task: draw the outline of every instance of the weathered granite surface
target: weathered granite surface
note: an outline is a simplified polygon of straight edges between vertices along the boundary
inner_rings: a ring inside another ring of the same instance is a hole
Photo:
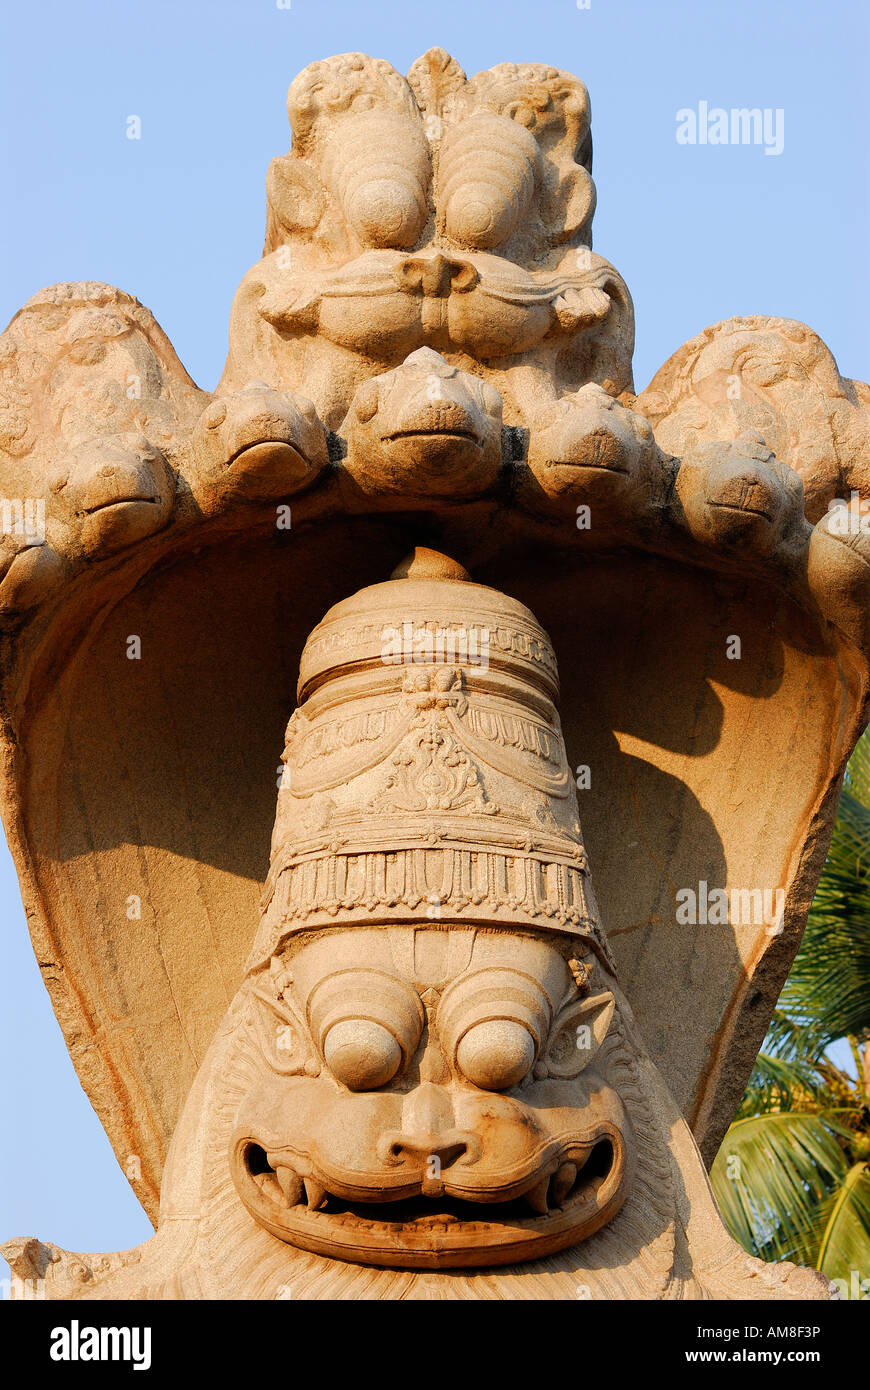
[[[352,53],[310,65],[289,88],[293,148],[268,168],[265,253],[243,279],[232,307],[228,364],[214,394],[197,389],[149,312],[124,292],[96,283],[56,285],[32,297],[0,337],[0,472],[6,512],[0,546],[0,700],[4,816],[39,961],[79,1076],[143,1205],[160,1224],[153,1242],[123,1255],[72,1255],[32,1239],[4,1247],[13,1267],[60,1297],[521,1297],[826,1296],[815,1274],[751,1262],[724,1234],[694,1141],[710,1162],[737,1103],[796,948],[825,854],[845,762],[867,718],[870,545],[856,500],[868,493],[868,386],[842,379],[828,350],[804,325],[765,317],[728,320],[694,338],[634,395],[632,300],[618,271],[590,248],[594,203],[588,92],[574,76],[536,64],[504,64],[470,79],[438,48],[401,76],[388,63]]]

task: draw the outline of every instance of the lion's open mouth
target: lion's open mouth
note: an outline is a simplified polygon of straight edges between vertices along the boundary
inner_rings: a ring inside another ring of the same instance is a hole
[[[498,1188],[489,1190],[481,1201],[446,1192],[430,1197],[420,1192],[392,1199],[379,1193],[377,1201],[356,1200],[332,1191],[318,1178],[302,1175],[283,1155],[269,1154],[255,1142],[245,1141],[234,1150],[233,1177],[246,1206],[258,1222],[285,1241],[320,1254],[368,1263],[402,1267],[438,1267],[494,1264],[529,1258],[577,1242],[610,1219],[624,1198],[624,1150],[617,1135],[555,1159],[546,1173],[530,1175],[522,1193],[500,1200]]]
[[[331,1215],[355,1217],[366,1223],[377,1221],[386,1226],[400,1227],[438,1222],[490,1225],[495,1221],[520,1221],[535,1220],[565,1206],[601,1184],[613,1166],[613,1145],[607,1140],[601,1140],[585,1160],[561,1162],[555,1172],[538,1177],[521,1195],[501,1201],[491,1198],[476,1200],[445,1193],[432,1197],[422,1193],[394,1200],[354,1201],[332,1193],[317,1179],[301,1177],[288,1163],[271,1164],[269,1155],[258,1145],[251,1144],[245,1152],[244,1161],[252,1178],[267,1196],[288,1206],[304,1205],[307,1211],[324,1211]]]

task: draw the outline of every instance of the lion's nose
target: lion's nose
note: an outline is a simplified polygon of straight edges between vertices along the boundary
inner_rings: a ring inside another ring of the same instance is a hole
[[[465,1156],[476,1157],[479,1151],[479,1142],[474,1134],[456,1127],[451,1101],[446,1092],[433,1083],[424,1083],[408,1094],[403,1107],[402,1126],[399,1131],[382,1135],[383,1158],[388,1162],[405,1162],[420,1168],[422,1189],[426,1195],[441,1195],[441,1172]]]
[[[400,1135],[391,1142],[390,1151],[394,1157],[407,1158],[438,1170],[449,1166],[468,1151],[471,1136],[458,1130],[441,1135]]]
[[[465,292],[476,284],[478,276],[475,267],[468,261],[437,253],[433,256],[412,257],[401,262],[396,271],[396,278],[401,289],[407,293],[415,293],[443,298],[454,292]]]

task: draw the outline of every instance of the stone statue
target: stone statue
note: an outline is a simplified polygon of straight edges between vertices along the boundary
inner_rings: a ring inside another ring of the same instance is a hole
[[[388,63],[352,53],[310,65],[289,87],[293,149],[269,166],[265,252],[235,295],[226,370],[214,394],[197,389],[149,312],[123,292],[95,283],[57,285],[31,298],[0,338],[0,467],[3,477],[0,619],[4,817],[40,965],[78,1072],[157,1234],[136,1250],[93,1256],[22,1238],[2,1247],[16,1274],[60,1298],[829,1297],[820,1274],[751,1259],[726,1235],[704,1175],[732,1116],[796,949],[827,846],[844,766],[867,717],[870,549],[864,517],[870,390],[840,377],[829,351],[804,325],[769,318],[731,319],[691,341],[635,396],[632,301],[619,272],[591,250],[593,204],[589,96],[579,80],[552,67],[504,64],[470,79],[438,48],[401,76]]]

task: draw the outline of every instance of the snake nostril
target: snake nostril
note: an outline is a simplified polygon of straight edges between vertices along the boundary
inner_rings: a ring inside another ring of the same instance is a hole
[[[379,399],[377,386],[372,382],[366,382],[359,389],[354,404],[355,412],[361,423],[366,423],[373,418],[378,408]]]

